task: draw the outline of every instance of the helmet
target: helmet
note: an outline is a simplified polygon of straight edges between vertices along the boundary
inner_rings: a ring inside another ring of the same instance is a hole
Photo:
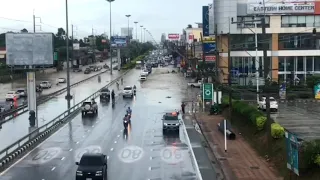
[[[128,110],[130,110],[130,107],[128,107]]]

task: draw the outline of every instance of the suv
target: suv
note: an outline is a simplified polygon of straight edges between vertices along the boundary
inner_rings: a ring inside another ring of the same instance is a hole
[[[178,115],[175,111],[174,113],[168,113],[164,114],[162,119],[163,121],[163,134],[164,134],[168,131],[174,131],[179,133],[180,121],[179,123]]]
[[[83,154],[80,160],[80,162],[76,162],[76,166],[77,164],[78,166],[76,173],[76,180],[89,180],[87,179],[94,180],[103,180],[107,179],[107,159],[106,155],[100,153],[96,154],[84,153],[86,154]]]
[[[123,98],[130,96],[128,97],[132,98],[134,97],[134,94],[133,87],[131,86],[126,86],[125,88],[124,86],[123,94]]]
[[[93,113],[91,114],[96,115],[98,112],[98,107],[96,102],[92,102],[88,101],[87,102],[83,102],[81,109],[82,113],[82,116],[84,116],[88,114],[89,113]]]

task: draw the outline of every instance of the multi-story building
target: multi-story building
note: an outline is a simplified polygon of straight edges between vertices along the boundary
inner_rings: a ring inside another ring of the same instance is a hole
[[[133,28],[132,27],[128,28],[129,27],[125,27],[121,28],[121,36],[128,36],[128,34],[131,39],[132,39],[133,35]]]
[[[229,47],[231,51],[230,55],[232,64],[232,68],[235,76],[241,75],[242,78],[249,78],[247,82],[252,79],[256,70],[256,62],[260,69],[264,69],[262,45],[266,45],[270,71],[268,75],[272,80],[281,82],[296,79],[305,80],[309,74],[320,74],[320,44],[318,32],[320,31],[320,15],[320,1],[300,0],[278,0],[266,1],[263,7],[263,0],[231,0],[227,1],[223,0],[214,0],[214,19],[217,29],[217,47],[220,57],[217,63],[219,68],[222,70],[221,80],[226,82],[228,75],[228,53]],[[265,14],[266,30],[265,39],[262,35],[261,21],[257,21]],[[257,51],[255,51],[255,33],[257,33]],[[230,48],[228,45],[228,33],[230,33]],[[257,29],[255,26],[254,19],[257,24]]]
[[[161,38],[161,43],[164,43],[166,40],[166,34],[164,33],[162,33]]]

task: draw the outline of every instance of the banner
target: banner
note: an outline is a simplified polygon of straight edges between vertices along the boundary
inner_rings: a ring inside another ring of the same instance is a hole
[[[296,135],[295,135],[291,133],[286,131],[285,133],[286,141],[287,160],[287,168],[291,170],[296,174],[299,176],[299,143],[297,138]]]
[[[314,87],[314,91],[315,99],[320,100],[320,83],[316,84]]]
[[[203,43],[203,48],[204,54],[214,54],[216,51],[216,43],[214,42],[209,42],[211,43],[205,42],[207,43]]]
[[[179,34],[168,34],[168,39],[171,40],[179,40],[180,36]]]
[[[280,99],[285,100],[286,98],[286,84],[284,83],[283,82],[280,86],[279,91],[279,95]]]
[[[214,35],[215,34],[214,32],[215,28],[214,13],[214,4],[209,4],[209,16],[208,14],[209,18],[209,33],[210,35]]]
[[[202,30],[202,36],[209,36],[209,7],[207,6],[202,6],[202,21],[203,25]]]
[[[126,47],[127,45],[127,37],[125,36],[111,36],[111,47],[119,48],[120,47]]]

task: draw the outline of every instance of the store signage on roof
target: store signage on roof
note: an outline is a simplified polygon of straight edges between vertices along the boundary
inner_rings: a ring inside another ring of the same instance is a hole
[[[262,4],[248,4],[247,7],[247,14],[263,14],[264,12],[267,14],[314,14],[315,12],[315,4],[312,2],[308,2],[307,4],[303,3],[294,3],[282,4],[269,3],[265,3],[265,4],[264,8]]]

